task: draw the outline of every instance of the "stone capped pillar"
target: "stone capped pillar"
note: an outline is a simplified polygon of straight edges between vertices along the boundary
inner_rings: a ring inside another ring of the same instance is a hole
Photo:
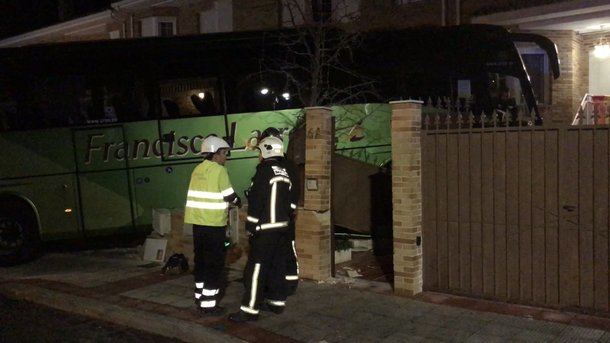
[[[304,194],[304,207],[298,210],[296,225],[296,245],[301,277],[316,280],[325,280],[331,276],[331,223],[330,219],[331,189],[331,175],[332,133],[332,112],[330,108],[322,107],[311,107],[305,109],[306,130],[306,138]]]
[[[394,258],[394,285],[395,293],[402,295],[414,295],[422,292],[422,269],[423,271],[421,242],[422,228],[421,152],[421,111],[422,101],[402,101],[390,102],[392,112],[391,119],[392,169],[393,236]]]

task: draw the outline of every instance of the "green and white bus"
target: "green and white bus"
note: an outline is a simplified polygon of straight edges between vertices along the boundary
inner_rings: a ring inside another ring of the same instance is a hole
[[[291,130],[302,120],[301,104],[291,94],[296,90],[285,79],[268,77],[260,72],[262,58],[267,58],[272,46],[276,58],[284,53],[267,34],[257,32],[202,35],[198,36],[52,44],[0,50],[0,265],[11,265],[31,258],[42,241],[109,236],[120,234],[146,234],[151,230],[152,208],[183,208],[191,170],[202,161],[200,146],[204,137],[212,133],[230,140],[234,149],[227,165],[235,189],[241,195],[248,185],[258,162],[256,152],[243,149],[252,132],[272,126]],[[396,45],[396,39],[422,39],[426,34],[445,39],[468,37],[471,55],[481,57],[470,61],[479,68],[442,68],[447,77],[436,76],[443,86],[425,85],[456,95],[452,83],[472,80],[473,99],[490,99],[490,89],[477,85],[491,78],[495,80],[513,78],[516,91],[528,106],[536,106],[523,64],[508,33],[504,29],[491,27],[472,27],[437,31],[408,31],[386,35],[388,45]],[[396,62],[390,55],[378,55],[392,61],[383,70],[381,61],[371,61],[375,74],[386,75],[388,82],[381,81],[383,94],[363,105],[354,104],[334,108],[336,127],[336,152],[379,166],[390,157],[390,115],[387,103],[414,86],[397,79]],[[412,59],[410,67],[402,64],[400,72],[417,71],[409,80],[422,76],[420,62]],[[488,46],[472,44],[473,32],[495,44]],[[394,52],[380,47],[376,32],[369,43],[378,51]],[[355,68],[366,69],[371,55],[367,55]],[[354,127],[367,133],[354,138]],[[503,64],[484,62],[500,58]],[[429,52],[442,53],[430,47]]]

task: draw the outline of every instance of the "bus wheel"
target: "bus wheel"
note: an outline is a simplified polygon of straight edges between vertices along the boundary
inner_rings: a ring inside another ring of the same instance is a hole
[[[8,203],[2,202],[0,210],[0,266],[9,266],[18,264],[29,261],[36,257],[39,250],[40,241],[38,233],[36,229],[37,225],[33,216],[28,214],[31,210],[18,203]]]

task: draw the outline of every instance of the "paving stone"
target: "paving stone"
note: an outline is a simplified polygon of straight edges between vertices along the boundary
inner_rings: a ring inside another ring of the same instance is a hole
[[[281,328],[276,331],[278,333],[285,336],[290,337],[296,340],[307,342],[318,342],[322,340],[328,333],[324,331],[314,327],[302,325],[297,323],[297,324],[286,327]]]
[[[584,339],[597,340],[601,338],[606,332],[602,330],[588,328],[578,327],[568,327],[562,334],[562,336],[568,336],[576,338]]]
[[[451,329],[461,330],[463,331],[475,333],[483,329],[489,323],[475,319],[461,317],[457,319],[450,319],[445,323],[444,327]]]
[[[512,338],[512,339],[523,342],[550,342],[558,338],[557,336],[552,334],[547,334],[529,330],[523,330]]]
[[[571,327],[566,325],[501,314],[480,312],[404,298],[378,294],[365,290],[348,288],[344,286],[305,281],[300,283],[297,294],[288,299],[285,312],[280,316],[263,312],[258,322],[251,324],[255,329],[270,332],[306,342],[404,342],[447,341],[470,342],[529,341],[590,342],[597,340],[610,343],[610,334],[599,330]],[[43,279],[78,284],[99,285],[95,290],[85,290],[86,295],[100,290],[101,301],[105,296],[103,286],[111,282],[110,288],[117,286],[116,282],[141,275],[136,281],[149,280],[154,281],[137,289],[117,288],[127,290],[120,295],[134,300],[128,305],[160,314],[165,313],[190,319],[193,315],[188,308],[193,308],[193,275],[188,275],[167,279],[150,277],[152,269],[139,268],[136,263],[120,263],[118,259],[112,260],[110,268],[108,258],[86,258],[84,262],[75,262],[75,256],[53,257],[40,266],[17,269],[16,274],[22,277],[36,277],[44,274]],[[242,282],[229,282],[220,304],[230,312],[238,310],[244,290]],[[229,272],[232,277],[239,277],[243,269],[236,269]],[[5,271],[0,268],[0,278],[5,277]],[[165,307],[156,303],[170,304]],[[68,264],[57,266],[59,262]]]
[[[555,343],[592,343],[601,342],[598,340],[592,340],[579,338],[571,336],[564,336],[558,338],[553,341]]]
[[[558,336],[568,327],[564,324],[541,321],[530,319],[514,317],[512,318],[507,318],[501,321],[502,324],[536,332],[543,334]]]
[[[396,333],[387,337],[380,342],[389,343],[394,343],[413,342],[421,342],[425,340],[426,338],[424,337],[406,334],[404,333]]]
[[[503,325],[495,323],[490,323],[481,329],[478,333],[489,336],[496,336],[504,338],[509,339],[520,333],[523,330],[511,326]]]
[[[507,339],[496,336],[486,335],[478,333],[476,333],[468,338],[465,342],[472,343],[488,343],[505,342],[508,340]]]

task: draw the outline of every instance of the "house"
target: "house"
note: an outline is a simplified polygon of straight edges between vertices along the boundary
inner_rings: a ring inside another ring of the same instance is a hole
[[[610,70],[610,58],[600,58],[593,54],[596,45],[604,40],[605,28],[610,27],[610,4],[605,0],[572,1],[544,0],[514,1],[504,0],[487,1],[457,0],[299,0],[125,0],[112,3],[107,10],[1,40],[0,47],[11,47],[50,42],[56,42],[200,34],[205,33],[270,29],[303,24],[303,17],[321,20],[330,16],[343,22],[356,21],[361,28],[398,28],[421,25],[450,25],[468,23],[478,23],[502,25],[516,32],[533,32],[549,37],[557,46],[561,63],[561,78],[552,81],[545,52],[531,44],[518,44],[533,85],[540,107],[548,106],[547,118],[554,122],[566,122],[571,120],[585,93],[610,94],[610,83],[606,76]],[[302,17],[298,18],[296,7],[308,9]]]

